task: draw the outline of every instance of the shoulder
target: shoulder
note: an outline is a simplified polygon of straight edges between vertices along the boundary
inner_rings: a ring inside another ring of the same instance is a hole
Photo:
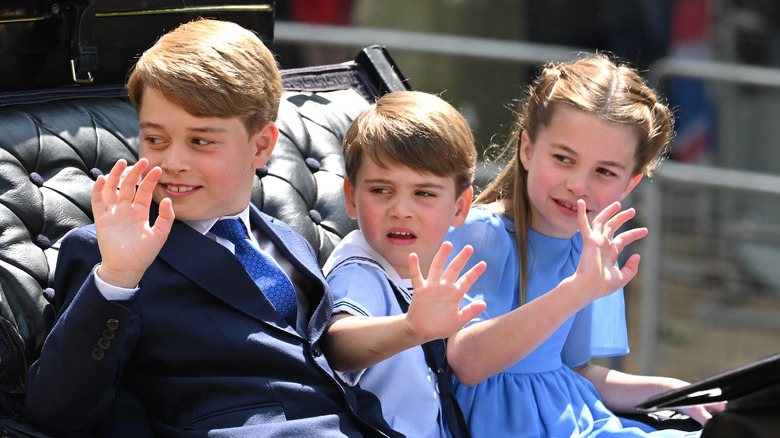
[[[478,206],[470,211],[464,224],[459,227],[451,228],[447,235],[447,240],[451,241],[455,249],[459,249],[468,244],[474,246],[476,251],[480,248],[494,248],[497,246],[515,245],[514,228],[514,224],[512,220],[502,214],[491,211],[482,206]]]
[[[360,260],[352,259],[343,262],[334,268],[326,277],[334,298],[334,312],[343,311],[350,313],[371,316],[389,315],[395,313],[400,313],[400,309],[393,310],[396,300],[392,285],[384,270],[377,264],[367,260]]]

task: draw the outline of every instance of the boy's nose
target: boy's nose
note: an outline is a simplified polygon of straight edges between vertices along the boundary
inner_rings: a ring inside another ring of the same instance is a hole
[[[172,145],[167,148],[161,161],[160,167],[164,170],[170,172],[176,172],[187,169],[189,165],[189,160],[188,160],[185,148],[174,145]]]
[[[410,201],[406,197],[400,196],[394,196],[390,202],[390,206],[389,210],[392,216],[397,217],[410,217],[412,214],[412,210],[410,206]]]

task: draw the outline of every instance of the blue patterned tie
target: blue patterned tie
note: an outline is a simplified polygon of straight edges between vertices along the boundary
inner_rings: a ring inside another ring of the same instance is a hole
[[[237,219],[221,219],[210,229],[213,234],[231,241],[235,246],[235,254],[262,291],[284,317],[290,325],[295,326],[295,321],[297,306],[297,297],[291,282],[282,270],[270,255],[254,247],[247,236],[243,223]]]

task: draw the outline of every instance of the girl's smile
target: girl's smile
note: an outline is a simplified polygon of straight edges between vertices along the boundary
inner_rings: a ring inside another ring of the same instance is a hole
[[[527,184],[531,210],[531,228],[550,237],[569,238],[578,232],[577,213],[577,199],[585,200],[589,219],[615,201],[624,199],[641,179],[641,175],[632,175],[639,138],[637,132],[631,127],[602,120],[597,116],[560,103],[554,110],[549,125],[540,130],[533,141],[527,131],[521,134],[520,156],[524,167],[528,172]]]

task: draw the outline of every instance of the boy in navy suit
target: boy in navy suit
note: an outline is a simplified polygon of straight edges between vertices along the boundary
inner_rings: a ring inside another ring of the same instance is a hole
[[[80,434],[94,428],[110,411],[123,391],[129,391],[144,406],[154,436],[393,436],[371,394],[345,386],[335,378],[318,345],[332,311],[332,298],[310,245],[287,225],[260,212],[249,203],[255,170],[268,162],[279,133],[274,123],[283,89],[274,58],[254,33],[232,23],[198,19],[165,35],[139,59],[128,81],[129,96],[138,109],[140,128],[140,161],[128,170],[126,162],[119,161],[108,175],[98,178],[91,197],[95,224],[70,233],[62,242],[55,277],[57,320],[39,359],[30,369],[27,405],[31,422],[57,436]],[[263,249],[275,259],[293,285],[291,319],[284,318],[237,258],[241,245],[211,228],[222,218],[236,219],[251,247]]]

